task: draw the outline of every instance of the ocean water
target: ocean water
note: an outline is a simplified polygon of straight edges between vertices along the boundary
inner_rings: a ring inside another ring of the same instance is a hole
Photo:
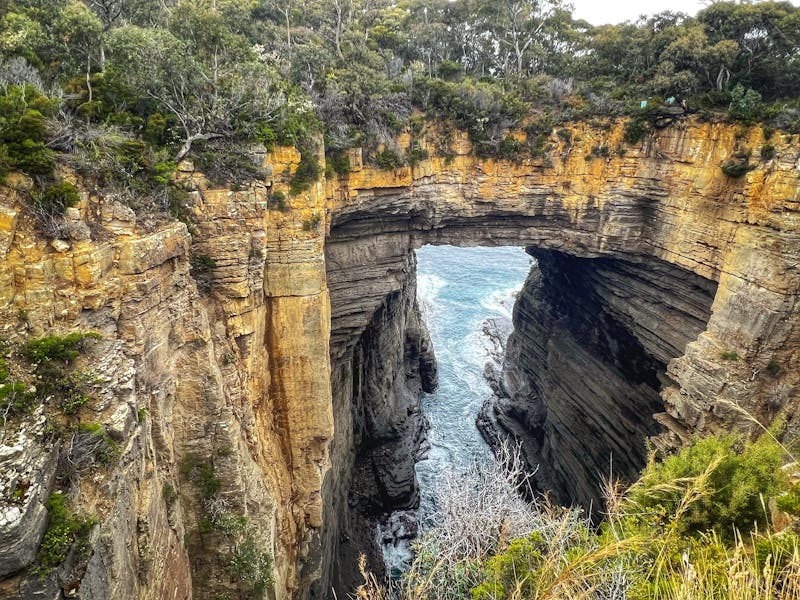
[[[490,452],[475,426],[475,419],[481,406],[492,393],[483,375],[491,345],[482,327],[489,318],[510,320],[515,299],[530,269],[532,258],[521,248],[508,247],[490,248],[464,248],[448,246],[426,246],[417,251],[418,269],[418,298],[423,316],[430,330],[439,370],[439,388],[423,398],[423,408],[431,424],[428,439],[431,447],[426,460],[417,463],[417,471],[421,492],[420,516],[423,521],[433,510],[433,499],[439,477],[446,472],[464,470],[473,460],[487,458]]]
[[[417,250],[418,270],[417,295],[421,311],[431,334],[439,372],[439,387],[434,393],[423,396],[423,409],[430,423],[428,438],[430,448],[426,459],[417,463],[416,469],[420,487],[420,508],[415,518],[422,524],[434,514],[437,484],[445,473],[463,471],[476,460],[489,460],[490,450],[476,428],[475,419],[484,401],[492,394],[483,374],[492,346],[483,326],[489,320],[501,320],[507,322],[509,331],[514,301],[530,269],[532,258],[521,248],[506,247],[492,248],[464,248],[448,246],[427,246]],[[380,527],[384,556],[389,572],[398,577],[412,559],[409,541],[396,539],[398,533],[402,536],[407,513],[395,513]]]

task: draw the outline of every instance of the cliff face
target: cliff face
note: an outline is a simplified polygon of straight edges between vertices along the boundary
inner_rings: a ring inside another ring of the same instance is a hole
[[[250,591],[231,567],[235,547],[257,546],[269,560],[277,598],[299,593],[320,575],[319,546],[312,535],[322,524],[321,482],[329,465],[328,444],[333,432],[328,349],[330,317],[322,251],[324,228],[302,226],[325,209],[321,185],[292,200],[289,210],[270,209],[266,186],[257,183],[236,191],[214,189],[186,163],[179,174],[189,192],[187,210],[191,215],[193,236],[182,222],[138,223],[132,211],[108,199],[84,197],[77,220],[94,222],[94,238],[51,246],[36,234],[17,194],[7,187],[1,197],[0,321],[13,349],[30,337],[54,332],[95,331],[102,336],[77,364],[95,383],[87,407],[64,423],[65,433],[52,441],[43,418],[18,418],[12,435],[3,435],[2,472],[35,484],[12,503],[3,489],[3,533],[20,541],[0,548],[3,597],[31,597],[37,588],[56,598],[60,587],[84,598],[211,598]],[[115,439],[120,454],[112,463],[82,474],[79,484],[68,485],[76,509],[97,519],[82,566],[59,569],[44,579],[17,570],[33,561],[44,528],[43,507],[73,431],[88,421],[97,423]],[[277,187],[299,157],[294,150],[269,157]]]
[[[716,284],[684,270],[650,258],[638,264],[610,258],[580,259],[559,252],[528,249],[538,259],[515,304],[514,330],[507,343],[504,370],[494,404],[484,408],[485,416],[522,443],[528,464],[538,465],[535,481],[542,490],[548,490],[556,501],[602,507],[602,479],[611,475],[626,481],[635,480],[645,461],[645,438],[661,433],[653,416],[664,409],[659,395],[668,361],[681,355],[685,346],[702,332],[709,318]]]
[[[548,479],[567,499],[591,495],[595,470],[613,458],[627,474],[641,461],[642,439],[657,431],[664,445],[693,432],[748,425],[737,405],[765,420],[782,408],[797,412],[800,347],[797,306],[800,283],[800,178],[797,136],[772,140],[777,154],[738,180],[723,175],[719,165],[738,149],[762,145],[760,129],[743,132],[721,125],[684,123],[655,133],[640,146],[605,158],[586,157],[594,146],[621,144],[622,126],[574,128],[571,145],[553,134],[551,158],[515,164],[475,159],[461,138],[453,143],[454,159],[429,159],[414,167],[384,173],[363,166],[354,152],[352,173],[291,197],[285,206],[273,200],[300,159],[295,151],[282,150],[264,158],[269,178],[236,190],[214,189],[186,163],[180,175],[189,190],[192,236],[181,222],[137,222],[131,211],[107,198],[85,197],[72,219],[86,224],[74,241],[53,246],[36,234],[19,195],[10,187],[0,189],[0,322],[13,350],[26,339],[49,331],[97,331],[102,335],[75,364],[96,381],[91,400],[67,426],[96,421],[116,440],[120,456],[111,464],[81,476],[73,503],[98,518],[85,553],[43,581],[18,570],[33,561],[45,523],[43,504],[57,475],[57,459],[69,453],[68,435],[54,438],[37,412],[22,420],[2,440],[0,510],[0,595],[28,598],[36,586],[55,599],[58,586],[83,598],[214,598],[227,592],[246,593],[231,566],[232,550],[251,541],[271,560],[275,598],[326,596],[363,542],[355,534],[377,509],[414,504],[412,457],[425,424],[416,407],[419,390],[433,386],[432,358],[414,307],[414,249],[426,243],[529,246],[542,263],[518,302],[505,379],[507,395],[497,411],[506,427],[523,435],[532,460],[544,459]]]
[[[413,507],[419,502],[414,468],[428,426],[419,403],[422,391],[431,392],[435,389],[437,374],[430,341],[416,304],[415,265],[413,254],[403,253],[394,274],[399,288],[387,292],[360,335],[354,339],[341,337],[347,314],[358,307],[347,299],[357,281],[362,286],[369,278],[359,257],[365,256],[363,240],[332,237],[327,247],[328,272],[333,310],[332,379],[334,416],[337,427],[331,450],[332,469],[325,485],[327,515],[323,532],[323,550],[330,553],[326,562],[329,568],[313,591],[313,597],[329,598],[331,585],[340,597],[354,590],[361,581],[354,568],[360,554],[366,555],[373,572],[380,576],[383,567],[375,519],[388,511]]]
[[[380,179],[370,170],[355,171],[331,201],[332,226],[386,239],[408,233],[412,248],[427,243],[451,243],[459,245],[522,245],[561,253],[579,259],[614,259],[605,263],[606,278],[611,264],[623,269],[605,291],[587,281],[608,309],[657,363],[668,365],[660,388],[664,408],[658,420],[667,428],[662,441],[692,432],[747,424],[735,405],[768,419],[777,405],[794,407],[798,350],[797,292],[798,188],[800,177],[795,135],[772,140],[778,153],[768,161],[751,158],[753,169],[742,178],[729,178],[719,167],[738,150],[760,147],[764,142],[760,128],[743,131],[724,125],[681,123],[674,127],[656,132],[636,148],[627,147],[607,158],[594,158],[590,150],[595,147],[622,148],[622,126],[607,129],[575,128],[572,146],[559,139],[551,159],[517,164],[476,160],[455,144],[456,157],[449,162],[437,158]],[[684,279],[686,286],[676,286],[674,281]],[[645,299],[635,293],[647,288]]]

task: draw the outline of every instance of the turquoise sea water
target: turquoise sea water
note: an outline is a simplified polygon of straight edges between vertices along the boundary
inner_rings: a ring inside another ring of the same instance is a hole
[[[426,459],[416,464],[421,497],[419,510],[395,512],[380,523],[379,536],[387,568],[393,577],[399,577],[413,559],[409,536],[409,523],[424,523],[434,514],[437,485],[444,474],[465,471],[474,460],[488,460],[491,452],[476,428],[475,419],[483,403],[492,393],[483,375],[486,363],[490,361],[491,340],[483,328],[488,319],[504,324],[506,333],[511,331],[510,322],[514,301],[529,271],[532,261],[522,248],[463,248],[448,246],[427,246],[417,251],[418,269],[417,295],[421,311],[431,334],[439,372],[439,386],[435,393],[423,396],[423,409],[431,425],[428,435],[430,448]]]
[[[487,319],[510,319],[514,301],[529,271],[532,259],[520,248],[463,248],[447,246],[427,246],[417,251],[418,267],[418,296],[420,307],[431,334],[439,370],[439,386],[436,392],[423,398],[423,408],[431,424],[428,439],[431,447],[427,459],[416,464],[421,491],[420,517],[423,521],[433,508],[433,499],[438,479],[443,473],[465,469],[471,461],[489,456],[489,450],[475,426],[475,418],[482,404],[492,393],[482,374],[488,358],[489,341],[482,328]]]
[[[432,394],[426,394],[422,400],[423,409],[431,425],[428,435],[430,449],[426,459],[416,463],[420,488],[420,511],[394,513],[381,523],[379,533],[384,559],[392,576],[399,577],[413,558],[407,534],[409,522],[424,523],[434,515],[436,489],[442,475],[466,470],[474,460],[491,460],[491,453],[475,425],[475,417],[491,391],[483,375],[485,364],[490,361],[491,342],[483,329],[488,319],[505,320],[509,332],[514,301],[530,269],[532,259],[520,248],[460,248],[452,246],[426,246],[417,251],[417,296],[422,314],[430,331],[439,371],[439,388]]]

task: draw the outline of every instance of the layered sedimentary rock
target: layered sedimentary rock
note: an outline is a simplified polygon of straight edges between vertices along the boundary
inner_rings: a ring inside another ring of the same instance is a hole
[[[507,344],[504,368],[495,402],[484,407],[484,419],[494,420],[522,446],[529,464],[537,466],[535,480],[542,491],[549,491],[556,501],[567,504],[578,502],[587,507],[602,508],[603,480],[612,476],[628,482],[634,480],[645,461],[645,439],[661,432],[652,416],[664,410],[659,394],[668,361],[681,355],[686,345],[704,330],[717,284],[653,258],[634,263],[609,258],[581,259],[560,252],[529,249],[537,261],[517,300],[514,313],[514,330]]]
[[[411,248],[430,242],[469,245],[519,245],[558,251],[580,259],[613,258],[621,265],[654,265],[678,278],[686,271],[705,290],[701,296],[713,295],[709,318],[699,333],[634,332],[660,362],[669,364],[661,393],[665,411],[658,419],[667,427],[669,437],[746,423],[732,407],[741,406],[766,419],[775,411],[774,392],[781,389],[781,407],[795,399],[798,323],[796,305],[798,294],[798,167],[797,136],[784,135],[772,140],[779,149],[774,157],[760,161],[755,153],[752,170],[739,179],[726,176],[719,167],[735,152],[764,144],[760,128],[743,131],[728,126],[684,122],[648,136],[639,146],[601,158],[591,155],[593,147],[623,148],[621,124],[607,129],[574,128],[572,145],[552,136],[557,149],[548,159],[515,163],[476,160],[464,145],[454,144],[455,157],[448,160],[435,158],[410,169],[397,170],[389,177],[378,177],[373,170],[356,168],[345,183],[335,186],[330,205],[333,226],[384,240],[409,233]],[[349,329],[357,329],[360,316],[353,314]]]
[[[19,419],[3,431],[2,473],[33,483],[19,499],[2,495],[3,532],[19,540],[3,545],[1,597],[61,597],[61,590],[83,598],[215,598],[249,591],[231,567],[236,548],[250,543],[268,563],[276,598],[302,594],[321,572],[320,544],[313,536],[322,524],[322,479],[328,467],[328,443],[332,435],[328,342],[330,319],[322,249],[325,228],[303,226],[325,210],[321,185],[292,199],[286,209],[270,208],[265,183],[238,186],[238,191],[214,188],[186,162],[178,176],[188,193],[185,208],[192,236],[184,223],[138,220],[131,210],[109,199],[83,196],[80,218],[96,227],[94,239],[50,244],[39,236],[24,208],[24,196],[6,187],[1,196],[0,323],[12,350],[31,337],[53,332],[94,331],[102,336],[75,365],[94,382],[89,403],[76,417],[64,420],[65,434],[53,441],[38,418]],[[119,455],[112,463],[81,474],[80,485],[67,486],[73,509],[96,519],[84,557],[42,578],[20,569],[32,563],[44,528],[42,506],[52,490],[57,460],[78,424],[93,421],[116,440]],[[282,187],[300,156],[292,150],[272,155],[268,163],[273,189]]]
[[[754,170],[735,180],[719,168],[734,152],[762,145],[761,130],[685,122],[652,134],[639,146],[597,157],[593,147],[622,148],[623,125],[574,126],[570,143],[553,133],[548,158],[513,163],[475,158],[464,138],[456,138],[450,155],[386,173],[362,165],[354,153],[352,172],[277,202],[300,158],[292,149],[264,157],[265,180],[216,189],[184,162],[179,178],[187,188],[191,233],[183,223],[142,219],[109,198],[86,197],[69,216],[80,236],[51,244],[36,231],[21,195],[8,185],[0,190],[0,323],[12,346],[48,331],[97,330],[102,336],[76,364],[99,382],[80,418],[97,422],[117,440],[121,455],[112,466],[82,478],[74,505],[98,518],[85,556],[49,584],[38,583],[17,567],[32,561],[44,524],[42,506],[53,484],[54,467],[45,457],[60,454],[34,414],[3,440],[2,471],[27,484],[22,495],[0,493],[4,575],[0,589],[8,597],[30,596],[28,585],[47,586],[48,597],[58,598],[58,586],[83,598],[215,598],[240,585],[229,569],[232,549],[251,539],[270,560],[275,598],[327,597],[337,572],[349,572],[358,545],[351,531],[383,502],[407,506],[415,501],[411,457],[423,423],[414,405],[420,388],[432,385],[430,356],[414,310],[413,249],[425,243],[526,246],[539,249],[545,286],[529,285],[518,309],[518,343],[508,363],[520,386],[509,390],[522,402],[514,421],[537,439],[552,480],[571,496],[590,494],[587,478],[608,453],[636,447],[656,429],[647,414],[657,411],[665,445],[688,434],[750,424],[740,407],[765,420],[782,409],[797,413],[800,343],[797,306],[800,283],[800,178],[797,136],[776,135],[774,158],[752,156]],[[565,389],[562,371],[579,379],[607,379],[597,403],[588,401],[591,391]],[[617,424],[604,411],[626,417]]]
[[[436,366],[429,337],[417,307],[414,258],[407,248],[392,261],[363,264],[365,240],[333,236],[327,247],[328,267],[334,326],[347,321],[347,314],[360,309],[354,301],[353,290],[369,281],[368,270],[384,282],[391,280],[396,287],[388,291],[383,287],[378,308],[371,307],[371,319],[353,344],[341,338],[332,345],[332,381],[334,416],[338,427],[331,447],[332,471],[326,482],[326,499],[329,512],[323,532],[327,550],[336,553],[329,562],[330,568],[314,591],[313,597],[330,598],[330,585],[341,596],[355,589],[357,572],[354,568],[361,553],[367,556],[370,568],[380,576],[383,566],[378,540],[377,517],[392,510],[415,507],[419,501],[414,465],[419,456],[427,425],[419,403],[422,391],[432,392],[436,385]]]

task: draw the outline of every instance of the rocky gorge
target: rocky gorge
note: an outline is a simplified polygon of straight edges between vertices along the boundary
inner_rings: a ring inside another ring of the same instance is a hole
[[[100,424],[120,449],[113,463],[79,476],[72,489],[76,508],[96,518],[85,549],[43,578],[29,572],[48,521],[44,506],[70,448],[70,435],[53,436],[42,409],[5,425],[0,453],[0,598],[215,598],[252,593],[231,548],[254,546],[270,569],[270,598],[340,597],[353,583],[357,555],[375,545],[374,518],[384,511],[415,505],[414,463],[426,427],[418,396],[436,385],[435,360],[415,300],[415,249],[427,244],[527,247],[538,260],[517,302],[498,395],[485,414],[501,433],[522,441],[529,464],[539,465],[538,484],[563,502],[596,503],[601,475],[633,476],[645,460],[646,442],[666,448],[695,433],[754,426],[748,414],[766,422],[782,411],[796,436],[800,350],[800,156],[797,136],[776,134],[772,158],[757,152],[764,142],[761,130],[683,120],[628,147],[623,141],[624,123],[573,124],[570,139],[552,133],[549,155],[516,163],[476,158],[465,136],[455,136],[448,154],[386,172],[362,163],[359,151],[351,151],[349,173],[321,181],[284,203],[274,201],[301,159],[293,148],[250,156],[269,172],[264,180],[219,189],[185,161],[177,177],[189,193],[183,222],[139,218],[131,209],[85,189],[80,206],[68,214],[77,235],[53,244],[37,233],[22,199],[23,179],[0,189],[0,320],[10,353],[31,336],[78,330],[99,333],[75,366],[90,374],[94,393],[77,418]],[[741,177],[726,176],[720,165],[750,148],[753,168]]]

